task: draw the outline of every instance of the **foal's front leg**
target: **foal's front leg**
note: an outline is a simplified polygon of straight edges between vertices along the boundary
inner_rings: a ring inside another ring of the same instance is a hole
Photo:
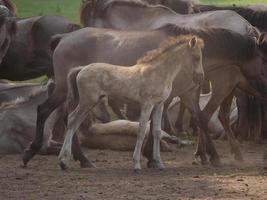
[[[155,162],[155,166],[152,166],[161,169],[165,168],[164,167],[164,165],[161,159],[160,152],[160,145],[161,129],[161,125],[163,108],[164,104],[163,103],[159,103],[154,109],[152,117],[152,124],[153,122],[152,129],[153,129],[152,131],[154,139],[153,148],[153,158]]]
[[[147,125],[148,125],[153,106],[152,104],[146,104],[141,106],[141,113],[139,127],[139,131],[137,135],[137,139],[135,148],[133,156],[134,168],[134,172],[136,173],[140,173],[141,169],[140,159],[142,146],[145,137],[146,131]]]

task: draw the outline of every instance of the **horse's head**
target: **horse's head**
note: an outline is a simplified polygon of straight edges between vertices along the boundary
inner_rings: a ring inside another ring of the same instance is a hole
[[[9,17],[10,13],[8,9],[4,6],[0,6],[0,62],[1,64],[2,60],[6,53],[9,47],[11,40],[12,36],[16,33],[16,23],[14,19]]]
[[[189,66],[188,70],[190,71],[188,72],[193,72],[193,80],[196,84],[200,84],[203,82],[204,78],[204,72],[202,62],[202,48],[204,47],[204,43],[203,40],[195,36],[194,35],[190,41],[189,40],[188,46],[188,50],[189,52],[187,53],[188,57],[187,66]]]
[[[0,0],[0,4],[1,6],[5,6],[8,10],[9,14],[7,15],[11,16],[15,16],[16,14],[16,7],[14,3],[12,2],[10,1],[12,0]]]
[[[80,23],[85,27],[91,26],[92,21],[94,16],[95,0],[82,0],[82,2],[80,8]]]

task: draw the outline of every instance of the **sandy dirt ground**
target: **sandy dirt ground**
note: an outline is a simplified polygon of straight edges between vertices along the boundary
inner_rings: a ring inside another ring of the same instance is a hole
[[[0,199],[5,200],[12,199],[27,200],[52,199],[50,200],[63,199],[81,200],[85,199],[94,200],[104,199],[125,200],[146,200],[211,199],[267,199],[267,171],[264,167],[262,159],[263,152],[266,145],[242,144],[242,150],[244,154],[245,162],[240,164],[235,162],[230,154],[227,143],[219,141],[217,144],[218,150],[224,164],[222,168],[215,168],[211,166],[203,166],[195,164],[192,154],[194,151],[194,146],[189,146],[177,149],[173,152],[162,153],[162,157],[166,165],[166,169],[162,171],[154,169],[147,169],[144,157],[142,163],[144,168],[141,175],[134,175],[132,168],[132,152],[121,152],[105,150],[92,150],[84,149],[86,155],[94,161],[96,168],[90,169],[81,169],[78,164],[73,161],[70,167],[67,171],[61,171],[57,165],[58,161],[56,156],[36,156],[29,164],[27,169],[20,168],[21,160],[21,155],[0,156]]]

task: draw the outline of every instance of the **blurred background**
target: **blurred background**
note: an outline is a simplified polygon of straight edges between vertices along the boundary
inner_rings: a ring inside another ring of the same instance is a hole
[[[18,15],[22,17],[41,15],[62,15],[66,17],[74,22],[78,23],[79,21],[79,15],[78,13],[81,1],[82,0],[13,0],[14,2],[17,6],[18,11]],[[225,5],[226,4],[246,5],[251,4],[267,4],[267,0],[198,0],[197,2],[209,4]]]

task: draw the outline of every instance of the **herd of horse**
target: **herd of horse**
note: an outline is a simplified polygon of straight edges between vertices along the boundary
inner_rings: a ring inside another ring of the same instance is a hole
[[[148,167],[163,169],[160,153],[161,139],[164,137],[177,143],[177,138],[170,136],[166,132],[176,133],[184,130],[183,120],[188,109],[190,113],[189,120],[198,135],[198,142],[195,156],[200,157],[202,164],[210,163],[216,166],[221,165],[221,160],[210,134],[212,117],[216,113],[229,142],[230,148],[236,160],[244,161],[237,139],[261,141],[267,137],[267,127],[264,122],[267,118],[266,106],[267,76],[267,33],[267,10],[262,6],[240,7],[235,5],[223,7],[196,4],[188,0],[82,0],[80,11],[80,25],[71,22],[61,16],[43,16],[20,18],[16,16],[16,6],[9,0],[2,0],[0,8],[0,78],[17,81],[30,79],[46,74],[51,80],[44,86],[37,84],[28,84],[20,86],[1,84],[0,91],[0,107],[1,125],[0,147],[6,152],[22,152],[30,140],[34,140],[23,154],[23,165],[26,166],[36,153],[59,153],[59,163],[62,169],[66,169],[72,156],[76,160],[80,161],[81,167],[93,167],[92,163],[82,152],[77,132],[96,132],[107,131],[111,127],[118,127],[118,133],[125,125],[125,120],[114,126],[109,113],[108,104],[118,118],[140,121],[129,126],[129,130],[134,126],[134,132],[137,136],[133,157],[135,172],[139,173],[141,169],[140,160],[143,145],[143,155],[148,159]],[[179,96],[179,109],[174,106],[173,99]],[[66,135],[63,145],[53,140],[63,139],[66,131]],[[208,95],[200,95],[201,91],[211,91]],[[87,134],[87,140],[93,140],[93,134]],[[98,125],[94,123],[95,119],[106,124]],[[201,101],[206,101],[204,106],[200,107]],[[25,97],[21,101],[16,98],[21,96]],[[233,112],[233,101],[236,107]]]

